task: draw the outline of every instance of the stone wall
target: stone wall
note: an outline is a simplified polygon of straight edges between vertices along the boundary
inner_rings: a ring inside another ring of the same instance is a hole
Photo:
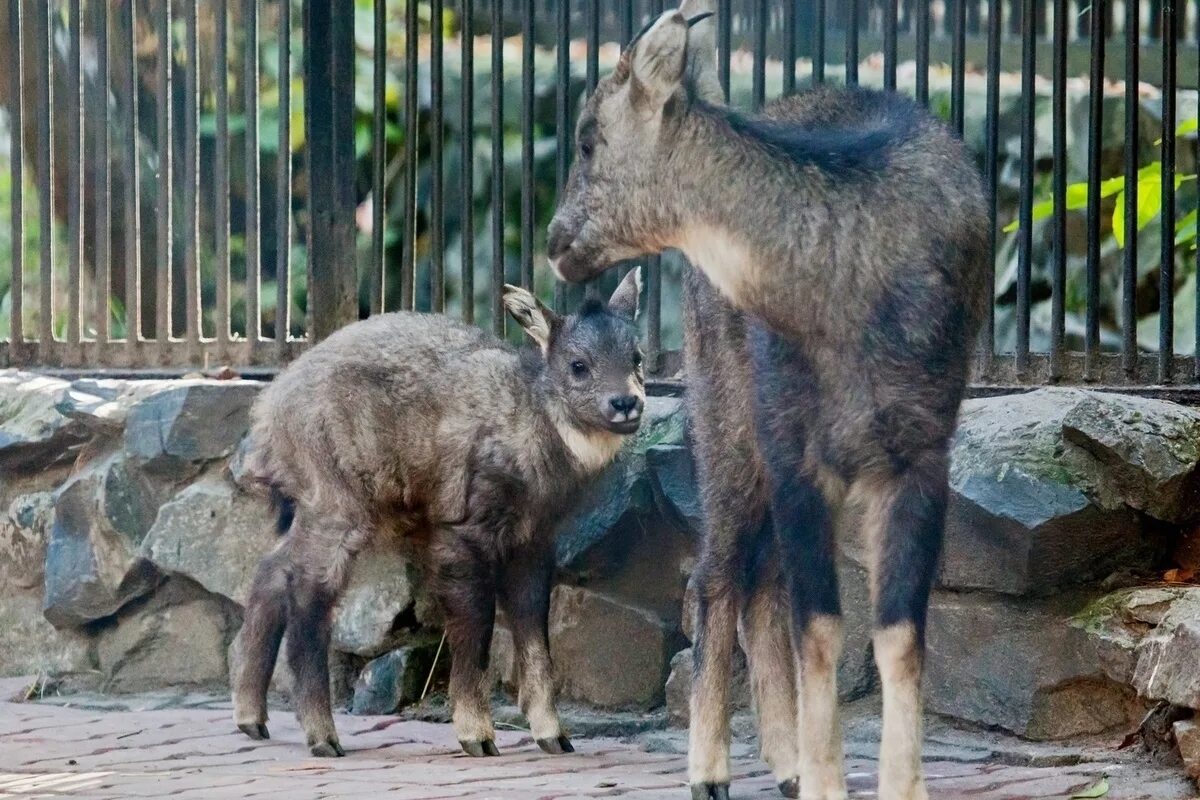
[[[1161,578],[1189,579],[1200,565],[1200,543],[1191,533],[1200,516],[1200,413],[1170,403],[1067,389],[1044,389],[1017,396],[966,402],[955,446],[947,543],[930,614],[926,691],[931,711],[1041,739],[1130,730],[1155,705],[1200,708],[1200,587]],[[67,381],[11,371],[0,373],[0,675],[39,675],[58,692],[82,688],[121,692],[168,686],[224,687],[255,563],[277,540],[265,501],[240,483],[248,410],[261,385],[239,380]],[[564,521],[557,549],[561,580],[552,600],[551,642],[565,698],[605,709],[645,711],[666,705],[673,723],[686,723],[692,604],[688,586],[702,519],[680,401],[652,397],[643,430]],[[336,612],[332,674],[339,701],[362,712],[387,713],[421,695],[439,645],[438,613],[423,592],[421,571],[401,552],[376,551],[361,557]],[[874,691],[864,549],[850,508],[840,538],[847,639],[839,676],[845,698]],[[511,638],[501,623],[493,642],[497,679],[512,687]],[[743,661],[739,656],[737,702],[748,707]],[[290,680],[281,666],[274,685],[285,693]]]

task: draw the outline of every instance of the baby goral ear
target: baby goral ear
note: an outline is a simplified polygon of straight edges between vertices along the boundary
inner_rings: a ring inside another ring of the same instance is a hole
[[[502,295],[505,308],[530,337],[536,341],[543,352],[547,352],[553,331],[560,323],[560,317],[545,305],[526,289],[506,284]]]
[[[644,112],[657,113],[681,84],[685,67],[688,35],[688,23],[682,15],[675,11],[663,14],[635,44],[632,51],[630,66],[634,82],[631,97],[635,107]]]
[[[632,322],[636,321],[639,310],[639,299],[642,288],[641,268],[639,265],[626,275],[610,297],[607,305],[610,312],[627,319]]]

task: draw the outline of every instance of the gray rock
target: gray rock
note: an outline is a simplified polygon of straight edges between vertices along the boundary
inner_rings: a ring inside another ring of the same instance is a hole
[[[60,631],[50,625],[41,614],[41,598],[36,591],[10,591],[0,592],[0,676],[47,675],[87,671],[94,667],[91,641],[87,635],[72,630]]]
[[[69,480],[55,495],[54,517],[45,558],[44,615],[56,627],[82,625],[111,615],[131,600],[149,592],[158,583],[158,575],[152,564],[137,556],[138,548],[150,525],[162,493],[138,471],[131,468],[118,454],[93,464]]]
[[[376,657],[387,651],[397,643],[394,631],[396,618],[413,606],[414,596],[415,572],[407,558],[393,548],[374,545],[363,552],[355,559],[347,585],[335,608],[332,638],[333,647],[338,650],[366,657]]]
[[[504,690],[516,694],[518,680],[516,658],[515,641],[510,629],[498,623],[494,626],[492,642],[490,649],[489,667],[496,679],[497,684]]]
[[[1063,598],[1055,601],[1032,602],[935,592],[929,611],[925,685],[926,707],[931,711],[980,724],[1001,727],[1033,740],[1048,740],[1120,730],[1137,722],[1144,710],[1129,687],[1111,679],[1102,668],[1096,642],[1071,619],[1085,602]]]
[[[1200,588],[1190,587],[1181,591],[1161,616],[1156,626],[1139,643],[1137,649],[1137,662],[1133,677],[1133,685],[1142,696],[1155,700],[1165,700],[1177,706],[1200,709],[1200,672],[1197,668],[1197,654],[1200,650]]]
[[[246,604],[255,569],[261,557],[278,544],[273,519],[265,500],[239,491],[222,479],[206,479],[185,488],[163,506],[141,545],[140,555],[164,572],[181,574],[195,581],[209,591],[223,596],[240,605]]]
[[[1180,720],[1173,724],[1173,734],[1187,774],[1194,779],[1200,779],[1200,725],[1192,720]]]
[[[34,589],[43,583],[45,555],[53,521],[54,496],[51,492],[36,492],[15,497],[5,514],[0,514],[0,584],[21,589]]]
[[[647,451],[653,447],[683,444],[686,419],[681,401],[673,398],[648,397],[641,430],[624,447],[612,465],[583,492],[573,508],[559,525],[557,536],[557,558],[559,566],[568,569],[576,567],[589,550],[605,539],[627,513],[644,513],[653,507],[653,491],[647,465]]]
[[[350,711],[355,714],[370,715],[392,714],[405,706],[418,702],[434,662],[439,640],[433,639],[419,643],[410,644],[387,653],[369,662],[363,669],[355,685]]]
[[[665,700],[669,723],[672,727],[687,728],[690,720],[690,699],[693,669],[693,650],[689,648],[678,653],[672,659],[670,665],[670,673],[665,686]],[[732,711],[743,711],[751,708],[752,701],[746,662],[741,650],[735,650],[730,697]]]
[[[70,385],[65,381],[45,376],[11,370],[0,370],[0,467],[3,471],[26,472],[41,470],[73,456],[73,449],[87,438],[86,429],[60,412],[58,407],[69,392]]]
[[[143,380],[131,381],[108,379],[81,379],[72,382],[68,390],[57,405],[57,410],[65,416],[75,421],[94,434],[112,436],[121,433],[131,408],[146,397],[178,384],[175,380]]]
[[[670,444],[651,447],[646,451],[647,464],[652,474],[654,495],[660,509],[675,515],[684,526],[699,535],[703,529],[703,511],[698,487],[695,464],[690,448],[682,445]]]
[[[1190,590],[1182,587],[1144,587],[1118,591],[1094,600],[1073,616],[1071,620],[1072,626],[1082,629],[1091,637],[1098,653],[1098,665],[1108,678],[1122,684],[1132,684],[1138,660],[1138,648],[1146,634],[1161,623],[1176,601],[1187,595]]]
[[[1153,399],[1099,393],[1090,395],[1074,405],[1065,416],[1063,426],[1064,438],[1085,450],[1107,469],[1104,474],[1113,492],[1122,497],[1128,505],[1158,519],[1174,523],[1183,523],[1200,517],[1200,412],[1177,404]]]
[[[119,614],[115,624],[101,631],[97,643],[98,661],[106,691],[127,692],[181,685],[225,685],[228,673],[226,655],[234,625],[228,604],[196,587],[175,579],[168,581],[148,600],[134,604]]]
[[[248,430],[250,408],[261,388],[260,384],[248,381],[217,381],[195,380],[174,383],[171,387],[154,393],[136,403],[129,412],[124,435],[124,448],[135,461],[149,470],[171,474],[180,474],[197,464],[231,455]]]
[[[1072,410],[1098,396],[1072,389],[1043,389],[1025,395],[964,402],[952,455],[950,500],[940,584],[955,589],[982,589],[1012,594],[1051,593],[1070,584],[1087,582],[1106,575],[1118,566],[1149,565],[1152,555],[1140,518],[1104,478],[1111,469],[1063,436],[1065,421]]]
[[[604,708],[648,710],[662,704],[671,657],[682,647],[682,636],[655,614],[623,604],[619,600],[576,587],[560,586],[554,589],[550,622],[550,646],[564,697]]]

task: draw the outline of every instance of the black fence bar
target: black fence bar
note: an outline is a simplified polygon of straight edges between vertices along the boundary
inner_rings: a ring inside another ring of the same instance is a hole
[[[92,15],[92,27],[96,53],[96,69],[92,93],[94,102],[87,107],[94,115],[93,126],[95,161],[94,188],[94,236],[93,259],[95,273],[94,286],[94,320],[96,341],[106,343],[110,336],[111,248],[111,210],[109,108],[110,79],[108,33],[108,3],[93,2],[88,5]],[[19,92],[13,95],[15,108],[19,106]],[[14,251],[19,250],[18,240],[14,240]]]
[[[603,0],[587,0],[587,31],[586,72],[587,86],[589,94],[593,91],[597,84],[599,79],[600,18],[600,5]]]
[[[825,78],[826,54],[826,0],[814,0],[814,25],[812,33],[812,79],[814,84],[823,83]]]
[[[461,16],[462,30],[461,65],[461,121],[463,134],[461,140],[460,188],[462,198],[461,221],[462,260],[460,273],[462,302],[462,318],[467,322],[474,322],[474,240],[474,76],[474,0],[462,0]]]
[[[504,17],[502,4],[497,0],[492,0],[491,35],[491,148],[492,165],[491,176],[492,192],[491,196],[492,230],[491,242],[492,252],[491,282],[493,287],[503,284],[505,280],[504,215],[505,206],[503,161],[504,157],[503,126],[504,115],[503,74],[503,31]],[[504,331],[504,311],[500,293],[493,291],[491,295],[491,328],[495,334],[502,335]]]
[[[915,85],[916,99],[924,105],[928,105],[929,99],[929,31],[930,17],[929,0],[914,0],[913,5],[915,16],[915,45],[916,49],[915,62],[916,70]]]
[[[429,272],[430,310],[440,312],[444,310],[445,298],[445,227],[443,150],[444,144],[444,83],[443,38],[440,34],[443,27],[443,0],[430,0],[431,28],[440,33],[431,37],[430,62],[430,94],[431,108],[430,131],[430,268]]]
[[[1052,114],[1053,190],[1054,206],[1052,256],[1051,334],[1049,367],[1051,380],[1057,380],[1062,376],[1065,332],[1065,308],[1067,245],[1067,211],[1066,206],[1067,184],[1067,84],[1066,61],[1067,27],[1067,0],[1054,0],[1054,40]]]
[[[141,278],[141,262],[140,178],[138,138],[138,98],[136,30],[137,0],[130,0],[124,6],[121,16],[122,39],[127,48],[120,54],[125,66],[120,82],[121,104],[124,109],[122,176],[124,187],[124,202],[125,258],[124,269],[125,287],[124,306],[126,330],[126,355],[133,359],[142,339]],[[224,16],[222,13],[217,31],[219,47],[224,45]],[[224,140],[220,114],[218,114],[218,154]],[[216,235],[222,239],[221,246],[227,248],[228,241],[219,228]],[[225,0],[219,0],[218,7],[223,10]],[[218,260],[218,288],[221,273]],[[224,91],[224,80],[217,82],[223,87],[218,91]],[[218,172],[218,192],[222,185]],[[218,320],[222,305],[218,301]]]
[[[52,364],[53,328],[53,274],[54,270],[53,223],[54,181],[45,178],[53,175],[54,163],[52,142],[53,100],[53,85],[50,54],[52,49],[50,16],[51,9],[48,3],[40,5],[35,16],[36,32],[34,44],[37,61],[37,174],[43,177],[39,190],[39,286],[38,363]]]
[[[1176,136],[1176,58],[1178,19],[1176,0],[1163,0],[1161,10],[1161,25],[1163,50],[1162,123],[1161,158],[1162,163],[1161,196],[1161,229],[1159,313],[1158,382],[1165,384],[1174,381],[1175,222],[1176,200],[1175,174],[1176,164],[1175,140]]]
[[[563,0],[558,4],[556,19],[556,82],[555,86],[556,196],[562,196],[570,166],[570,93],[570,4]],[[555,280],[554,309],[563,314],[567,309],[569,291],[566,283]],[[632,0],[626,0],[625,8],[628,21],[623,27],[632,27]],[[628,41],[629,37],[623,35],[623,43]]]
[[[758,0],[755,6],[753,34],[754,38],[753,47],[754,63],[752,77],[752,102],[755,110],[761,109],[765,102],[765,85],[766,49],[767,31],[769,23],[769,12],[767,0]]]
[[[897,72],[898,4],[899,0],[883,0],[884,10],[884,88],[888,90],[895,90],[897,83]]]
[[[245,296],[245,337],[253,348],[261,338],[261,305],[260,178],[259,103],[259,47],[258,0],[243,0],[243,25],[245,33],[243,60],[244,115],[245,121],[244,146],[245,204],[244,223],[245,267],[244,274]]]
[[[373,0],[373,87],[372,132],[373,140],[371,169],[372,175],[372,225],[371,258],[368,266],[371,313],[380,313],[384,309],[385,273],[384,251],[386,216],[385,176],[386,162],[386,74],[387,58],[386,25],[386,0]],[[470,48],[464,47],[462,52],[467,53]]]
[[[194,347],[198,346],[200,338],[200,290],[198,201],[199,183],[199,146],[198,135],[199,97],[197,82],[198,75],[197,4],[191,3],[184,6],[185,40],[185,78],[183,204],[185,311],[186,339]]]
[[[402,310],[411,310],[414,306],[415,282],[415,267],[417,258],[418,226],[418,207],[417,192],[419,167],[417,163],[420,128],[418,96],[418,11],[416,3],[406,3],[405,28],[405,85],[404,92],[405,104],[404,123],[405,146],[404,193],[404,228],[402,232],[402,253],[400,267],[400,306]],[[493,95],[493,106],[496,101]]]
[[[989,0],[989,28],[987,62],[985,161],[985,185],[988,199],[989,219],[989,263],[992,267],[986,271],[986,295],[988,299],[980,342],[980,348],[982,352],[981,370],[985,376],[991,373],[995,351],[995,264],[998,245],[998,202],[997,198],[999,165],[999,72],[1001,21],[1001,0]],[[922,0],[917,0],[928,15],[928,5]]]
[[[229,101],[226,77],[228,73],[228,13],[227,0],[217,0],[213,3],[214,23],[214,63],[213,67],[215,136],[213,150],[214,185],[213,240],[215,282],[214,335],[218,345],[218,354],[224,356],[231,335],[230,324],[229,180]]]
[[[782,80],[782,94],[789,95],[794,94],[796,81],[797,41],[797,2],[787,2],[784,7],[784,60]]]
[[[68,0],[68,56],[65,107],[67,111],[69,152],[66,168],[68,181],[67,185],[68,285],[66,336],[72,354],[77,354],[81,336],[81,289],[84,242],[84,228],[82,216],[82,195],[85,170],[83,116],[84,103],[81,64],[82,22],[80,0]]]
[[[1125,134],[1126,140],[1123,157],[1124,188],[1123,269],[1121,289],[1122,365],[1128,375],[1136,373],[1138,359],[1136,323],[1136,294],[1138,275],[1138,231],[1137,226],[1139,153],[1136,145],[1137,139],[1140,101],[1138,80],[1139,76],[1140,8],[1138,3],[1127,3],[1125,21],[1125,54],[1127,77],[1124,94]]]
[[[846,43],[845,58],[845,80],[848,85],[857,85],[859,78],[859,29],[860,25],[859,16],[861,0],[846,0],[845,4],[846,8],[845,39]]]
[[[1089,89],[1089,130],[1087,176],[1088,191],[1087,220],[1086,299],[1084,377],[1092,381],[1098,376],[1100,364],[1100,278],[1101,236],[1101,203],[1100,192],[1103,143],[1104,73],[1107,3],[1103,0],[1094,0],[1088,12],[1090,19],[1090,39],[1092,54]]]
[[[347,256],[355,252],[355,229],[354,224],[356,175],[354,145],[354,9],[353,0],[306,0],[305,7],[305,103],[310,181],[310,222],[308,230],[309,297],[321,300],[311,304],[310,339],[321,340],[341,326],[357,317],[357,276],[354,260]]]
[[[1032,214],[1034,190],[1034,177],[1035,113],[1034,104],[1036,53],[1034,46],[1034,0],[1024,0],[1022,48],[1024,64],[1022,75],[1022,93],[1031,100],[1021,104],[1021,156],[1018,259],[1017,284],[1016,370],[1019,375],[1028,370],[1030,347],[1030,289],[1032,270],[1033,227]],[[957,10],[955,24],[957,38]],[[962,0],[955,5],[961,8]]]
[[[522,73],[521,176],[521,224],[520,285],[531,290],[534,283],[534,268],[533,259],[535,210],[534,205],[534,117],[535,113],[534,76],[534,17],[533,0],[524,0],[524,12],[522,16]]]
[[[156,188],[157,260],[155,267],[156,281],[155,304],[155,337],[159,345],[160,359],[164,362],[168,361],[172,318],[172,274],[174,250],[173,210],[171,200],[171,190],[174,185],[174,159],[171,135],[173,116],[171,103],[159,102],[157,136],[158,179]],[[173,42],[172,32],[173,20],[170,0],[160,0],[157,20],[158,42],[158,62],[157,66],[158,96],[164,98],[173,97]]]
[[[23,163],[24,152],[23,121],[24,116],[22,87],[24,40],[23,22],[20,2],[10,2],[8,10],[8,25],[13,41],[9,51],[9,74],[12,109],[10,121],[10,145],[11,209],[10,228],[13,251],[11,263],[10,294],[10,340],[17,348],[24,344],[23,321],[24,260]]]
[[[275,264],[276,298],[274,333],[277,353],[282,357],[289,337],[291,319],[290,312],[291,284],[290,280],[291,258],[291,200],[292,196],[291,147],[291,0],[281,0],[279,7],[278,71],[279,123],[276,174],[276,260]],[[378,274],[382,290],[382,258],[369,266],[373,274]],[[372,197],[382,210],[384,199],[381,193]],[[372,311],[382,311],[382,300],[376,305],[372,305]],[[381,222],[378,230],[381,236],[384,228]]]
[[[731,55],[732,23],[732,11],[730,2],[718,3],[718,68],[719,80],[727,103],[730,95]]]
[[[965,108],[966,38],[965,25],[967,0],[952,0],[951,5],[953,12],[953,34],[951,73],[951,124],[955,131],[961,135],[964,128]],[[1036,51],[1032,42],[1033,34],[1029,33],[1029,48],[1035,52],[1030,62],[1023,61],[1023,64],[1036,63]],[[1030,105],[1034,102],[1030,99],[1029,103],[1022,105]]]

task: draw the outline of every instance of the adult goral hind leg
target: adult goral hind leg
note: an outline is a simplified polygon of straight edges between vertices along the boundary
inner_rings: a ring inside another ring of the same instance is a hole
[[[233,665],[233,697],[235,721],[239,730],[256,740],[269,739],[267,703],[267,692],[277,659],[281,640],[286,626],[287,602],[287,578],[284,566],[286,555],[281,548],[262,558],[255,574],[239,637],[240,664]]]
[[[928,797],[921,769],[922,729],[922,706],[920,692],[927,607],[943,533],[946,501],[948,491],[946,457],[940,450],[920,455],[898,474],[872,480],[868,486],[867,534],[873,550],[873,593],[875,612],[874,652],[882,683],[883,709],[879,797],[883,800],[924,800]]]
[[[345,754],[339,741],[332,716],[328,664],[332,622],[331,617],[336,594],[299,568],[289,573],[287,657],[294,677],[297,715],[312,755],[319,757],[339,757]]]
[[[748,661],[750,682],[758,724],[761,756],[772,770],[782,795],[789,798],[799,798],[800,787],[796,705],[798,688],[789,622],[791,612],[789,594],[779,572],[778,550],[771,538],[762,544],[769,550],[759,557],[763,565],[756,575],[742,614],[742,633]]]

